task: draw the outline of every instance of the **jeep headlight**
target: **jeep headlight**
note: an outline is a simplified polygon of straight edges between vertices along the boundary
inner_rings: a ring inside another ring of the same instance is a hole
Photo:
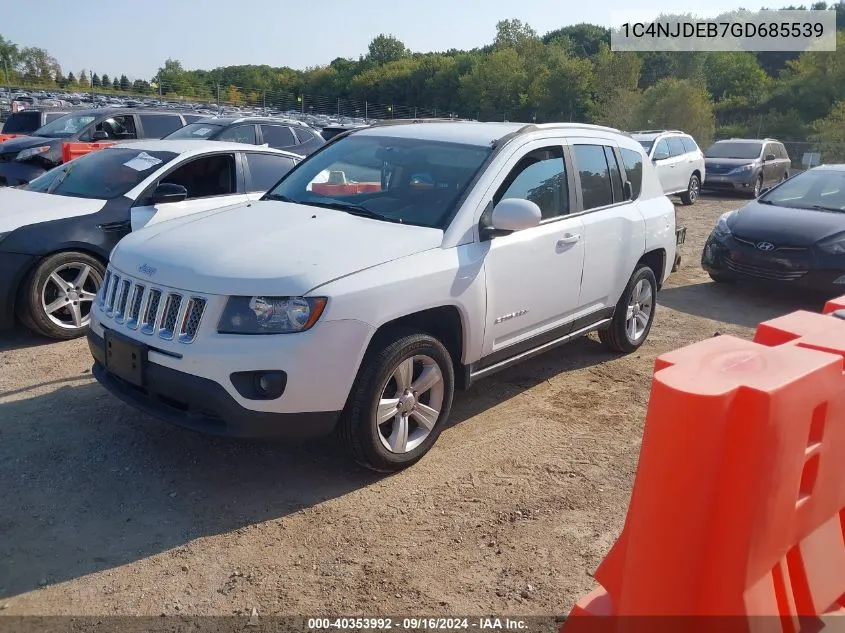
[[[51,148],[50,146],[41,146],[22,150],[18,153],[15,160],[20,161],[26,160],[35,156],[41,155],[49,152]]]
[[[308,330],[317,322],[326,306],[327,297],[279,297],[257,296],[250,297],[234,296],[229,298],[218,325],[218,333],[241,334],[281,334],[302,332]]]

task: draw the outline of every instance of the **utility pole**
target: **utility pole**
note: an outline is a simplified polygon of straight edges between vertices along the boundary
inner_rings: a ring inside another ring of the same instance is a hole
[[[337,104],[337,116],[340,117],[341,103],[340,97],[339,99],[338,97]]]
[[[218,115],[220,112],[220,85],[218,81],[216,84],[217,102]]]
[[[369,102],[365,101],[365,120],[368,120],[368,103]]]

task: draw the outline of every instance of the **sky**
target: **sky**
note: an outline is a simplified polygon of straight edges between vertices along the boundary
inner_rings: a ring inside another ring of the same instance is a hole
[[[358,58],[378,33],[393,34],[414,52],[444,51],[452,48],[467,49],[492,43],[498,20],[516,18],[528,23],[541,35],[567,25],[586,22],[611,26],[611,12],[631,10],[632,0],[518,0],[368,0],[361,2],[326,0],[311,2],[237,0],[141,0],[137,2],[102,0],[71,2],[64,0],[40,0],[36,17],[28,10],[4,12],[0,35],[20,46],[42,47],[58,60],[64,72],[86,70],[111,76],[125,74],[131,79],[151,79],[167,57],[180,60],[186,69],[209,69],[226,65],[263,64],[301,69],[326,64],[337,57]],[[636,9],[668,13],[688,13],[705,16],[741,7],[756,10],[767,3],[738,0],[674,0],[637,0]],[[789,3],[769,2],[775,8]]]

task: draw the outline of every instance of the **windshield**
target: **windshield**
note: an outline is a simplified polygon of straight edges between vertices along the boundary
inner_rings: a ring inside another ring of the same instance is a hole
[[[265,198],[278,199],[317,206],[324,206],[384,220],[443,229],[450,219],[454,205],[492,151],[491,147],[384,136],[353,135],[334,142],[293,169]]]
[[[34,136],[54,138],[61,138],[68,137],[82,130],[96,119],[96,116],[91,114],[67,114],[48,123],[36,130],[33,134]]]
[[[220,125],[204,123],[190,123],[176,130],[164,138],[169,139],[207,139],[217,132],[224,128]]]
[[[758,201],[767,204],[797,208],[845,211],[845,171],[825,170],[812,170],[797,175],[760,197]]]
[[[92,199],[110,199],[120,197],[137,185],[159,168],[175,159],[179,155],[173,152],[155,151],[145,152],[137,149],[119,148],[108,148],[87,154],[47,172],[29,183],[23,189],[37,192]]]
[[[654,142],[655,141],[649,140],[639,140],[638,142],[641,144],[647,154],[649,152]]]
[[[718,142],[709,147],[705,153],[705,157],[710,158],[737,159],[754,159],[759,158],[762,148],[762,144],[757,143]]]

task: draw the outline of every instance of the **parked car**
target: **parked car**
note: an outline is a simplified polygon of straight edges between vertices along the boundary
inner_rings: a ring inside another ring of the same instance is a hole
[[[722,215],[707,241],[702,254],[702,266],[716,282],[748,280],[755,283],[768,282],[788,287],[800,287],[837,295],[845,294],[845,165],[823,165],[799,174],[767,191],[742,208]]]
[[[380,472],[406,468],[429,450],[449,418],[454,389],[595,330],[609,349],[631,353],[645,342],[654,318],[657,294],[668,275],[676,252],[675,212],[640,145],[615,129],[588,125],[449,122],[375,126],[354,131],[306,158],[257,203],[147,228],[122,239],[112,254],[104,287],[94,307],[88,338],[97,379],[121,400],[166,420],[204,432],[240,436],[315,436],[337,428],[356,461]],[[322,183],[314,181],[325,172],[339,176]]]
[[[707,175],[704,156],[694,139],[689,135],[677,130],[645,130],[631,133],[632,137],[642,145],[654,165],[661,184],[666,195],[679,195],[683,204],[692,205],[698,200],[702,186]]]
[[[67,108],[43,107],[31,107],[11,114],[2,126],[0,133],[6,134],[29,135],[48,123],[70,112]]]
[[[57,339],[69,339],[83,335],[87,329],[91,303],[102,282],[109,254],[118,241],[132,230],[201,211],[257,200],[303,157],[274,149],[215,142],[141,141],[117,145],[83,156],[48,172],[21,188],[0,188],[0,330],[13,326],[15,313],[26,326],[37,333]]]
[[[213,117],[200,120],[174,132],[166,138],[171,139],[219,140],[260,145],[265,144],[271,147],[297,153],[303,155],[307,155],[320,148],[325,142],[316,130],[298,121],[281,119],[253,117],[229,118],[221,118]]]
[[[708,178],[704,185],[705,189],[739,191],[756,198],[763,188],[789,178],[791,160],[783,144],[775,139],[730,139],[717,141],[706,150],[705,155]]]
[[[159,139],[189,122],[194,115],[171,111],[129,109],[95,108],[71,112],[50,122],[33,132],[32,136],[12,139],[0,144],[0,186],[14,186],[25,184],[62,163],[62,144],[66,142],[124,142],[141,139]]]
[[[367,126],[367,124],[339,124],[337,125],[327,125],[320,130],[320,134],[325,141],[329,141],[336,136],[352,129],[358,129]]]

